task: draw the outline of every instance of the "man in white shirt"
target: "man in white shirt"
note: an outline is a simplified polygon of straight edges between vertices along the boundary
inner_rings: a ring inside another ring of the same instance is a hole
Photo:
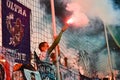
[[[68,28],[68,24],[65,24],[62,28],[60,32],[56,38],[55,39],[53,43],[49,48],[49,46],[47,42],[41,42],[39,45],[39,49],[41,52],[40,56],[39,54],[39,59],[43,61],[48,62],[50,61],[50,54],[52,51],[58,44],[64,31],[66,31]]]

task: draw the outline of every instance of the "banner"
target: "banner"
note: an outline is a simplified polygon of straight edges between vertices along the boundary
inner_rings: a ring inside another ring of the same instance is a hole
[[[112,37],[116,43],[117,46],[120,47],[120,36],[119,38],[120,32],[120,27],[118,26],[107,26],[108,30],[110,33]]]
[[[15,53],[13,54],[19,57],[14,61],[21,63],[29,63],[30,61],[30,14],[31,10],[26,7],[15,0],[2,0],[2,47],[3,45],[6,49],[7,48],[12,50],[8,52]]]

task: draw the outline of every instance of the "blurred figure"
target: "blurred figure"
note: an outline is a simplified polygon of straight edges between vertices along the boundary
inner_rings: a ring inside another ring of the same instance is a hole
[[[0,63],[0,80],[4,80],[5,76],[5,72],[3,67]]]

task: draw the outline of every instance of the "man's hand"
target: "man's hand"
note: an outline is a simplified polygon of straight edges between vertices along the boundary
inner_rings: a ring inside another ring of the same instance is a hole
[[[68,24],[65,24],[62,28],[62,32],[66,31],[68,28]]]

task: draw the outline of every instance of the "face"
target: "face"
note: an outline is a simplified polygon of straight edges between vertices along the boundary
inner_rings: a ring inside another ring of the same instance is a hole
[[[48,50],[49,46],[48,43],[45,43],[43,47],[42,46],[42,50],[43,52]]]

